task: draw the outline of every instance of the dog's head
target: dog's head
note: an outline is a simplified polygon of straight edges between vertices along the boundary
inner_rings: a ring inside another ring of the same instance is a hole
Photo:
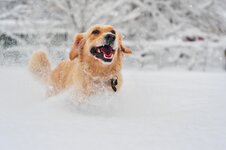
[[[127,48],[123,45],[122,36],[120,33],[115,30],[112,26],[108,25],[95,25],[90,28],[87,32],[83,33],[78,33],[75,37],[74,42],[71,48],[70,55],[70,59],[73,60],[77,57],[80,57],[81,60],[85,62],[90,62],[94,63],[98,65],[105,66],[111,65],[115,60],[116,62],[119,56],[121,58],[124,52],[126,54],[130,54],[133,52],[128,48]]]

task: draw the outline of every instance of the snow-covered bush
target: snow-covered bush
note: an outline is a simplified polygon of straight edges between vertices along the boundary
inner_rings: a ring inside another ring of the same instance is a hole
[[[195,51],[208,49],[208,53],[215,53],[216,50],[208,46],[204,47],[202,46],[209,42],[216,43],[211,40],[204,39],[203,44],[193,44],[197,42],[186,43],[171,47],[169,43],[164,49],[169,49],[171,50],[159,50],[161,54],[155,54],[156,49],[153,49],[152,42],[165,41],[170,41],[173,43],[188,36],[195,36],[196,33],[204,34],[205,38],[211,36],[215,37],[219,41],[226,33],[226,23],[225,18],[226,14],[224,11],[226,4],[219,0],[188,0],[184,1],[180,0],[116,0],[100,0],[96,1],[90,0],[46,0],[40,1],[13,0],[9,1],[1,1],[0,7],[1,11],[0,18],[0,35],[4,34],[16,40],[14,47],[25,50],[28,55],[33,51],[37,49],[46,49],[51,53],[53,57],[62,59],[70,46],[74,35],[79,32],[83,32],[93,24],[113,24],[118,30],[122,32],[125,37],[126,44],[130,46],[135,51],[135,55],[129,58],[130,62],[140,62],[136,66],[148,66],[153,63],[158,64],[160,60],[172,60],[171,55],[178,55],[172,59],[180,63],[175,63],[167,62],[159,64],[156,68],[164,68],[169,65],[178,67],[182,66],[190,70],[194,70],[191,64],[199,65],[198,61],[190,51]],[[223,52],[226,47],[221,43],[217,50]],[[196,61],[191,63],[181,63],[185,62],[182,58]],[[200,53],[200,58],[206,58],[206,53]],[[143,53],[149,53],[147,57],[143,57]],[[188,48],[190,46],[182,46],[191,44],[192,50]],[[161,44],[156,48],[161,49]],[[3,46],[4,51],[8,50]],[[185,51],[186,55],[180,51]],[[218,55],[216,59],[221,59]],[[225,59],[222,55],[222,61]],[[148,58],[153,57],[153,59]]]

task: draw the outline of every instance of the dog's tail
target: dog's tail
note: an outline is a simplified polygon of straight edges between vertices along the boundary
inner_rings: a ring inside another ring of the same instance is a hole
[[[32,57],[30,61],[28,66],[30,70],[34,77],[46,83],[48,82],[50,75],[51,69],[50,62],[49,62],[47,53],[43,51],[37,51],[32,54]]]

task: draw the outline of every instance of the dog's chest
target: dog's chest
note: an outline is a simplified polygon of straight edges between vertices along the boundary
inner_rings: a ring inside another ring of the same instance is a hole
[[[102,91],[110,90],[111,88],[110,83],[110,79],[98,77],[94,78],[95,77],[86,77],[86,86],[87,90],[93,93],[104,92]]]
[[[89,85],[94,88],[99,88],[97,89],[103,88],[104,89],[109,87],[109,83],[108,80],[99,78],[95,79],[88,80],[90,81]]]

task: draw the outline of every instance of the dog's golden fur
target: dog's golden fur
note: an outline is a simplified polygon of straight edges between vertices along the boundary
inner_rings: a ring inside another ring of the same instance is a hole
[[[86,95],[91,95],[96,93],[99,88],[103,87],[112,91],[111,84],[110,86],[109,80],[116,77],[119,83],[116,86],[117,90],[121,88],[122,82],[121,70],[122,66],[122,58],[124,53],[129,54],[133,52],[130,49],[125,47],[122,42],[122,35],[118,32],[115,33],[115,44],[116,48],[115,52],[113,56],[112,62],[107,64],[96,58],[90,54],[90,50],[92,46],[96,46],[102,42],[105,35],[115,29],[109,25],[96,25],[92,27],[85,33],[78,33],[75,37],[74,41],[72,45],[68,60],[63,60],[55,69],[51,70],[50,64],[47,57],[46,53],[42,51],[38,51],[33,53],[31,60],[29,64],[29,69],[35,76],[48,85],[49,88],[48,93],[49,96],[54,95],[65,89],[66,89],[72,86],[77,90],[76,92]],[[97,30],[101,33],[95,34],[91,33],[95,30]]]

